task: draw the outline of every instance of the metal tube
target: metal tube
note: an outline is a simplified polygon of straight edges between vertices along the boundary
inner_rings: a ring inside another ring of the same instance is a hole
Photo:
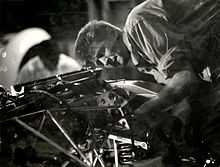
[[[45,114],[43,114],[43,116],[41,120],[40,125],[38,129],[39,133],[41,131],[45,122],[46,118]],[[33,142],[33,146],[35,146],[37,142],[38,138],[36,136]]]
[[[42,129],[45,122],[46,117],[44,113],[43,116],[38,130],[40,132]]]
[[[92,167],[95,167],[96,163],[97,163],[98,157],[96,157],[93,162]]]
[[[19,119],[20,118],[15,117],[14,120],[23,127],[34,134],[38,137],[42,139],[55,148],[66,155],[67,156],[69,157],[72,162],[77,162],[81,165],[85,167],[89,167],[88,165],[83,162],[78,158],[75,156],[71,154],[59,145],[53,141],[51,140],[47,137],[34,129]]]
[[[22,118],[25,117],[33,115],[42,113],[46,111],[44,108],[43,110],[41,110],[34,112],[22,115],[18,116],[16,116],[16,118]],[[5,123],[3,122],[14,120],[15,118],[15,117],[10,117],[12,118],[9,118],[3,121],[0,121],[0,123]]]
[[[104,162],[102,160],[100,155],[98,155],[97,151],[95,149],[93,150],[96,156],[100,163],[102,167],[105,167]]]
[[[69,136],[61,126],[60,124],[59,126],[59,124],[49,110],[47,110],[47,113],[51,119],[59,129],[65,137],[74,148],[86,162],[86,163],[90,165],[90,163],[86,157],[76,145],[71,139]]]
[[[113,140],[114,152],[115,163],[115,167],[118,167],[119,166],[118,161],[118,156],[117,145],[116,140]]]

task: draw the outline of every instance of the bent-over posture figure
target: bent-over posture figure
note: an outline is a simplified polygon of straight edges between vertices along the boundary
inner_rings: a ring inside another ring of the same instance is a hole
[[[220,67],[220,9],[218,0],[148,0],[135,7],[128,15],[124,29],[124,34],[123,38],[126,45],[131,54],[133,62],[139,70],[145,73],[153,75],[155,79],[159,83],[165,84],[165,88],[159,93],[158,97],[144,103],[141,107],[136,110],[137,119],[143,122],[147,122],[151,128],[163,118],[171,115],[181,120],[186,125],[193,126],[193,138],[190,142],[195,144],[193,140],[197,138],[196,143],[198,149],[202,145],[206,153],[210,152],[216,159],[220,159],[220,136],[219,115],[219,85]],[[185,104],[191,104],[192,110],[187,109],[180,112],[175,112],[168,114],[167,110],[170,111],[170,107],[180,103]],[[211,76],[211,82],[206,85],[203,75],[204,71],[208,66]],[[187,129],[190,134],[191,129]],[[203,93],[204,90],[207,94]]]

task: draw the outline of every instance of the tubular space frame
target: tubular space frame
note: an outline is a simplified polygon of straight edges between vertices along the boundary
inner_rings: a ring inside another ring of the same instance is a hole
[[[70,138],[65,132],[64,130],[58,123],[52,115],[51,113],[46,110],[42,111],[41,112],[44,113],[46,111],[49,116],[49,118],[51,118],[54,123],[58,128],[64,136],[70,143],[79,154],[84,160],[87,163],[85,163],[82,161],[77,157],[73,155],[68,151],[58,144],[56,143],[52,140],[47,137],[37,130],[36,130],[21,120],[20,121],[19,117],[15,117],[12,119],[24,128],[31,132],[36,136],[47,142],[49,144],[55,148],[59,151],[63,153],[68,157],[69,157],[72,162],[77,162],[81,165],[85,167],[89,167],[90,165],[90,163],[86,157],[81,151]],[[27,115],[21,117],[24,117],[29,116],[29,114]],[[35,113],[33,114],[38,114],[39,112]]]

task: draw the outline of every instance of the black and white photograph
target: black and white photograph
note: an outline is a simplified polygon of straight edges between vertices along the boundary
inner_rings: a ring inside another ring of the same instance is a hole
[[[220,167],[220,0],[215,0],[0,0],[0,167]]]

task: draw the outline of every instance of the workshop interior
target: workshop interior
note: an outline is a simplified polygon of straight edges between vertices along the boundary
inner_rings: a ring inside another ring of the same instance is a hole
[[[171,167],[220,167],[220,137],[218,93],[218,56],[220,52],[220,5],[219,0],[90,0],[0,0],[0,166],[5,167]],[[190,85],[181,87],[185,82],[191,79],[185,78],[184,72],[193,71],[198,82],[189,82]],[[177,83],[175,92],[170,88]],[[169,15],[167,11],[172,11],[173,18]],[[180,90],[182,95],[176,97]],[[157,100],[164,99],[161,103]]]

